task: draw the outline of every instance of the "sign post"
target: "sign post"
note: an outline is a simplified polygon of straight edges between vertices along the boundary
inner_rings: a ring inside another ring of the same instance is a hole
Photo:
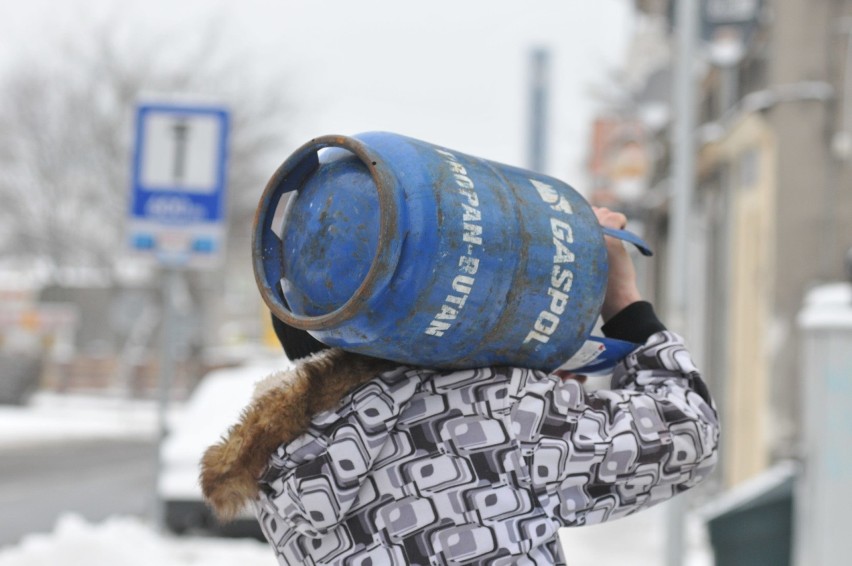
[[[167,432],[167,414],[176,358],[176,324],[174,304],[182,269],[209,269],[218,266],[222,260],[225,232],[225,195],[229,125],[229,113],[225,108],[211,105],[172,103],[142,103],[137,106],[128,229],[129,245],[133,253],[155,259],[163,267],[162,288],[163,304],[161,365],[158,389],[158,444],[156,452],[158,476],[162,465],[161,456],[162,444]],[[155,519],[160,530],[165,530],[165,509],[154,484]]]
[[[135,144],[133,159],[129,227],[130,248],[135,252],[154,257],[164,266],[186,268],[213,268],[221,262],[224,236],[225,195],[229,114],[225,108],[214,106],[154,103],[144,103],[137,106]]]

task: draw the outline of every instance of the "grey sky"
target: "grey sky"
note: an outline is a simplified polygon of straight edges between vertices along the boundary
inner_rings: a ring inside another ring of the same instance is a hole
[[[552,50],[551,126],[547,172],[583,189],[582,165],[593,104],[591,86],[602,83],[623,58],[633,22],[629,0],[431,0],[425,3],[400,0],[63,0],[0,0],[0,64],[7,64],[17,57],[53,53],[57,37],[86,31],[88,22],[121,15],[153,30],[191,34],[212,18],[218,18],[224,41],[248,56],[246,64],[286,77],[286,96],[294,102],[298,111],[290,137],[295,146],[315,135],[380,130],[395,131],[478,156],[524,166],[526,144],[527,64],[531,47],[544,46]]]

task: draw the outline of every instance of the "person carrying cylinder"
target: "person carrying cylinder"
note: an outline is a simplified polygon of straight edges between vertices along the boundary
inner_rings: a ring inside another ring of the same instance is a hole
[[[610,387],[588,392],[574,373],[502,366],[467,369],[438,369],[401,364],[323,346],[304,332],[275,321],[286,353],[298,362],[294,371],[275,374],[258,384],[254,399],[224,439],[204,455],[201,479],[205,497],[218,516],[226,520],[251,503],[280,564],[563,564],[557,529],[607,522],[648,508],[699,484],[716,466],[719,423],[713,401],[681,338],[665,328],[638,290],[633,262],[620,240],[605,237],[609,273],[601,314],[606,336],[640,344],[615,367]],[[601,226],[622,229],[627,218],[604,208],[594,210]]]

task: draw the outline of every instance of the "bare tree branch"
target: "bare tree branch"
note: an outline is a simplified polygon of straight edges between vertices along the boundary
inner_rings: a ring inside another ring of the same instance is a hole
[[[232,126],[228,190],[231,222],[244,223],[254,209],[269,172],[270,152],[281,152],[290,105],[280,84],[266,84],[238,54],[224,52],[215,20],[192,39],[150,33],[131,22],[113,21],[93,29],[81,40],[59,43],[53,64],[23,63],[0,78],[0,255],[34,257],[49,261],[56,267],[93,267],[111,270],[122,253],[132,144],[133,113],[137,100],[149,93],[189,93],[221,101],[231,108]]]

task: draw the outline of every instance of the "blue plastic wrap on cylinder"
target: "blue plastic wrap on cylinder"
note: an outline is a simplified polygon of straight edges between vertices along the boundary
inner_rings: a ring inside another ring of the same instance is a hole
[[[274,314],[287,324],[307,330],[322,342],[364,354],[416,365],[459,368],[506,364],[552,370],[583,348],[599,315],[608,276],[603,233],[590,206],[572,187],[556,179],[395,134],[375,132],[351,136],[328,136],[309,141],[286,160],[267,185],[257,213],[253,251],[256,277],[263,297]],[[283,196],[295,190],[282,220],[274,214]]]

